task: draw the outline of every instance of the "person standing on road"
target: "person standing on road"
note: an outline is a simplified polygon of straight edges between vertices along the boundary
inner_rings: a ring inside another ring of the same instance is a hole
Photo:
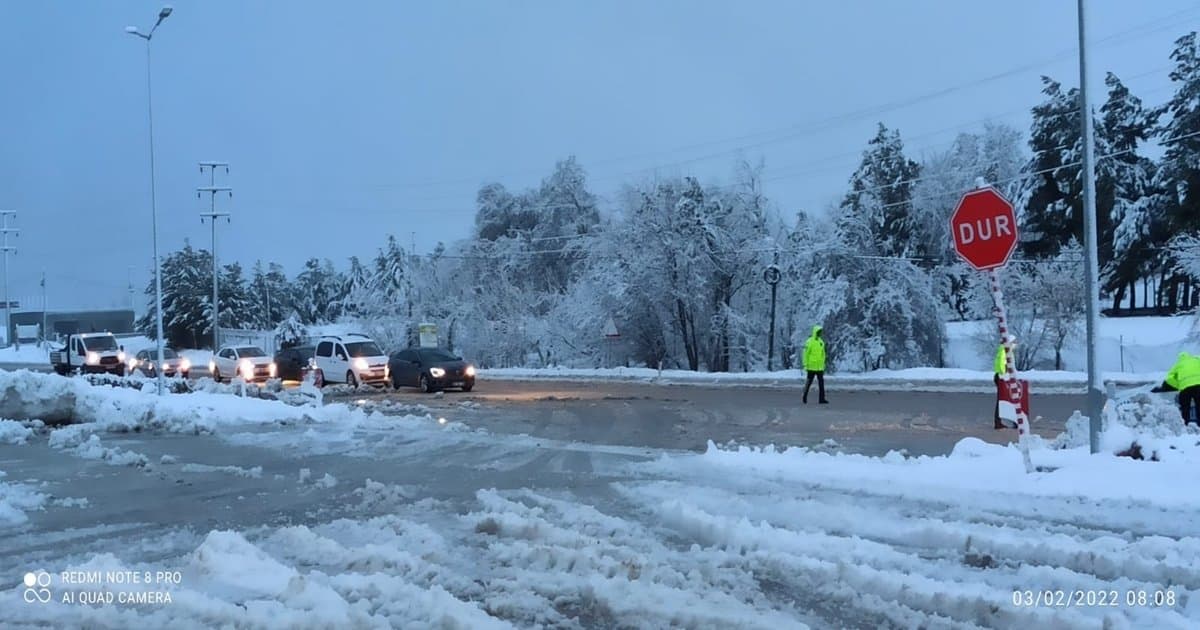
[[[822,326],[814,325],[810,337],[805,341],[803,353],[803,366],[807,374],[805,387],[802,399],[803,403],[807,404],[808,393],[815,377],[818,382],[819,404],[828,404],[825,390],[824,375],[826,363],[825,345],[822,336]]]
[[[1200,426],[1200,357],[1182,351],[1162,384],[1151,390],[1155,392],[1178,391],[1178,402],[1182,419],[1186,425],[1194,421]],[[1196,413],[1196,420],[1193,419],[1193,409]]]
[[[997,397],[994,412],[994,429],[999,430],[1008,428],[1000,416],[1000,400],[1007,397],[1006,383],[1007,379],[1007,351],[1003,341],[998,347],[994,362],[994,383],[997,389]],[[1008,343],[1015,351],[1016,343],[1016,337],[1008,334],[1007,339]]]

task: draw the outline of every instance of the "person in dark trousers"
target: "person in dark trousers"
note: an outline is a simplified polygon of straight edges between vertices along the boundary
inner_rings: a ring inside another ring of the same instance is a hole
[[[1155,392],[1178,391],[1178,402],[1182,419],[1185,425],[1194,422],[1200,427],[1200,357],[1183,352],[1178,355],[1177,361],[1167,374],[1163,383],[1151,390]]]
[[[994,410],[994,429],[999,430],[1010,428],[1000,416],[1000,400],[1008,395],[1006,390],[1002,390],[1002,385],[1007,379],[1007,352],[1003,341],[999,346],[994,361],[994,383],[997,388],[997,398]],[[1016,343],[1016,338],[1012,335],[1008,335],[1007,339],[1009,344],[1015,351]]]
[[[806,382],[802,399],[803,403],[807,404],[808,394],[814,378],[818,381],[819,404],[828,404],[825,390],[824,375],[826,364],[825,346],[822,337],[822,326],[815,325],[809,338],[805,341],[803,353],[803,367],[807,373]]]

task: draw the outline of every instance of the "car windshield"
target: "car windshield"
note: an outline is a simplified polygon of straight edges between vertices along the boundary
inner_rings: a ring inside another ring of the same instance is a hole
[[[112,335],[104,336],[90,337],[82,339],[84,343],[85,347],[88,351],[108,351],[117,350],[117,343]]]
[[[256,347],[241,347],[237,349],[238,356],[242,358],[255,357],[262,357],[266,355],[262,350]]]
[[[421,350],[420,355],[423,362],[428,362],[432,363],[437,362],[459,361],[461,359],[443,350],[438,349],[436,350]]]
[[[351,357],[365,357],[382,356],[383,352],[379,348],[374,342],[369,341],[365,342],[354,342],[345,344],[347,351]]]

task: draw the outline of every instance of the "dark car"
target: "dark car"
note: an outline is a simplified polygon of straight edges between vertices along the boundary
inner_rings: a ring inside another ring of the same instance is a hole
[[[431,348],[411,348],[393,353],[389,359],[390,374],[393,387],[397,389],[402,386],[418,387],[422,392],[432,392],[450,388],[459,388],[465,392],[471,391],[475,383],[476,367],[443,349]]]
[[[163,354],[163,374],[167,377],[180,376],[187,379],[191,365],[188,359],[177,354],[173,349],[163,347]],[[130,373],[135,370],[148,377],[157,377],[157,349],[145,349],[138,352],[130,362]]]
[[[293,347],[279,350],[274,356],[274,361],[277,367],[277,377],[283,380],[302,381],[315,368],[315,346],[306,346]]]

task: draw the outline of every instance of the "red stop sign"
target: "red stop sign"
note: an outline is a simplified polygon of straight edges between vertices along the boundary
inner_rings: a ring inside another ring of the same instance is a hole
[[[1015,213],[1012,204],[993,188],[988,187],[967,192],[961,199],[951,217],[951,230],[954,247],[959,256],[977,270],[989,270],[1006,264],[1015,248],[1018,236]]]

